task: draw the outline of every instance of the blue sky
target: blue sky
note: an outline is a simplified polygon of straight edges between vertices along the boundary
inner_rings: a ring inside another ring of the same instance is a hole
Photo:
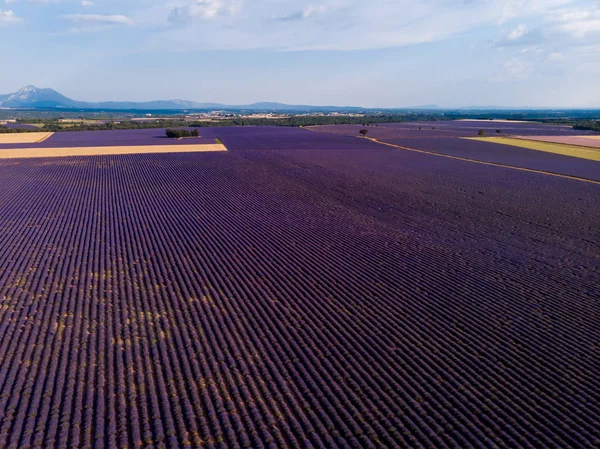
[[[600,0],[161,0],[0,0],[0,39],[4,43],[0,81],[0,93],[10,93],[27,84],[54,88],[70,97],[85,101],[175,99],[242,104],[257,101],[276,101],[298,104],[360,105],[370,107],[398,107],[432,104],[449,107],[480,105],[574,107],[600,107]]]

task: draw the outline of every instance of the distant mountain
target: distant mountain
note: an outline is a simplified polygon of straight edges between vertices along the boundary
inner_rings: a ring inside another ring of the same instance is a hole
[[[228,105],[216,103],[202,103],[176,99],[145,102],[103,102],[97,103],[76,101],[67,97],[52,89],[46,88],[38,88],[34,86],[27,86],[12,94],[0,95],[0,107],[5,108],[36,109],[48,108],[55,109],[98,109],[121,110],[174,110],[197,109],[224,110],[280,111],[304,111],[308,112],[333,111],[360,111],[364,109],[357,107],[342,107],[328,106],[288,105],[280,103],[262,102],[249,105]]]
[[[247,105],[229,105],[217,103],[203,103],[177,99],[142,102],[84,102],[71,99],[50,88],[39,88],[29,85],[12,94],[0,94],[0,108],[19,109],[56,109],[83,110],[87,109],[132,111],[189,110],[272,112],[316,113],[339,112],[354,113],[408,111],[420,110],[426,112],[435,110],[440,111],[456,111],[475,112],[498,111],[536,111],[561,110],[561,108],[545,108],[523,107],[515,108],[495,106],[474,106],[449,108],[439,106],[434,104],[408,107],[386,108],[367,108],[348,106],[327,106],[291,105],[274,102],[260,102]],[[594,110],[589,108],[581,110]]]
[[[0,107],[11,108],[52,108],[56,107],[71,108],[76,108],[83,107],[84,103],[72,100],[52,89],[41,89],[34,86],[27,86],[14,93],[5,95],[0,95]]]

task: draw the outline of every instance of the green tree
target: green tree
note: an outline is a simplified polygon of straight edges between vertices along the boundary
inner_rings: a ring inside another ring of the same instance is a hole
[[[167,138],[179,138],[190,137],[193,135],[187,130],[172,129],[168,129],[167,128],[166,133]]]

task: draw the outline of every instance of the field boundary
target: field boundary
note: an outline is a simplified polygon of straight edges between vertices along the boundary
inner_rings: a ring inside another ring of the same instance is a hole
[[[0,150],[0,160],[15,159],[47,158],[60,157],[85,156],[115,155],[138,154],[158,154],[181,153],[210,152],[228,152],[227,148],[221,144],[205,144],[201,145],[167,145],[133,146],[75,147],[43,148],[31,148]]]
[[[600,185],[600,181],[596,181],[591,179],[562,174],[540,170],[532,169],[509,165],[491,162],[479,161],[479,160],[444,154],[425,150],[421,150],[381,141],[375,138],[367,137],[357,137],[358,138],[365,138],[376,143],[408,151],[431,155],[451,159],[491,166],[510,169],[527,172],[540,174],[557,177]]]
[[[600,148],[594,147],[587,147],[582,145],[572,144],[568,144],[557,142],[551,142],[529,139],[526,137],[507,136],[505,137],[463,137],[463,139],[492,143],[530,149],[535,151],[539,151],[573,157],[600,162]]]
[[[41,143],[47,140],[54,135],[54,132],[49,132],[51,133],[47,133],[47,135],[42,137],[34,143]]]

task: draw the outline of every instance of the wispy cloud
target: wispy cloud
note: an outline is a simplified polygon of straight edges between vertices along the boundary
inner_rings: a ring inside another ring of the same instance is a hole
[[[583,39],[595,35],[600,39],[600,3],[586,8],[578,8],[560,9],[553,12],[549,17],[550,26],[576,39]]]
[[[511,31],[510,31],[510,32],[507,37],[508,40],[511,41],[517,40],[523,37],[527,32],[527,26],[522,24]]]
[[[309,4],[303,9],[292,12],[274,16],[274,20],[283,21],[287,21],[300,20],[307,19],[322,15],[327,11],[327,7],[323,5],[319,5]]]
[[[202,20],[213,19],[220,16],[230,16],[239,12],[242,4],[242,0],[193,0],[186,3],[173,9],[169,16],[169,20],[174,22],[183,23],[192,21],[198,19]]]
[[[499,47],[521,46],[529,46],[533,45],[547,47],[553,52],[557,48],[565,48],[600,43],[600,3],[585,7],[575,6],[550,9],[541,16],[541,21],[535,28],[530,30],[527,26],[521,25],[505,33],[505,35],[496,42]]]
[[[61,17],[75,24],[82,25],[125,25],[130,26],[134,24],[134,20],[122,15],[112,15],[90,14],[68,14]]]
[[[6,11],[0,10],[0,26],[4,25],[20,23],[24,21],[21,18],[16,16],[12,10],[8,10]]]
[[[0,28],[6,39],[14,39],[20,45],[7,45],[7,58],[16,62],[11,70],[0,71],[4,86],[10,82],[20,88],[21,80],[36,75],[39,83],[58,85],[93,85],[93,92],[121,90],[122,96],[145,95],[150,91],[171,97],[190,95],[185,85],[196,83],[200,73],[203,82],[193,90],[200,96],[217,96],[212,100],[236,102],[269,99],[291,102],[361,103],[388,105],[432,103],[456,105],[465,103],[542,104],[559,99],[560,104],[600,104],[600,91],[595,88],[600,72],[600,0],[117,0],[0,0],[0,25],[16,24]],[[211,65],[204,56],[180,58],[172,52],[210,52]],[[173,70],[177,70],[188,83],[166,83]],[[61,65],[52,64],[52,54],[61,54]],[[127,33],[128,45],[124,47],[121,33]],[[90,32],[103,32],[102,39],[96,39]],[[143,81],[139,77],[140,67],[144,69]],[[26,57],[36,51],[38,58]]]
[[[548,10],[565,5],[571,4],[575,0],[500,0],[495,2],[496,4],[496,8],[499,9],[499,23],[505,23],[511,20],[533,15],[545,14]]]
[[[227,49],[276,48],[286,50],[361,50],[398,47],[439,41],[483,27],[498,27],[509,23],[512,27],[509,40],[517,41],[528,34],[527,18],[544,16],[554,9],[568,6],[576,0],[470,0],[458,2],[453,0],[364,0],[226,0],[180,0],[184,2],[170,7],[169,20],[179,27],[160,34],[157,40],[167,45],[174,45],[185,42],[187,46],[197,44],[201,49]],[[516,28],[515,21],[522,22],[521,28]],[[201,28],[196,26],[198,21],[205,22]],[[215,34],[219,34],[219,39],[214,39]]]

